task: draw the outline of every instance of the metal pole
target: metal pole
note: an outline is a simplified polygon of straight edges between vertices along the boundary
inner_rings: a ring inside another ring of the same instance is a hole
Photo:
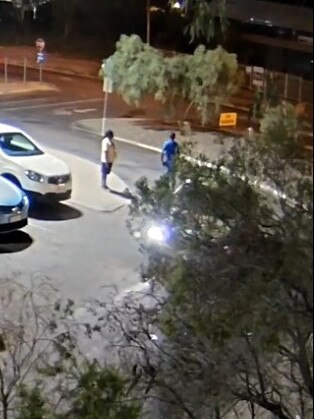
[[[251,66],[250,77],[250,87],[249,87],[251,91],[253,87],[253,66]]]
[[[104,95],[103,110],[102,125],[101,130],[101,134],[103,137],[105,133],[106,119],[107,115],[108,101],[109,95],[107,90]]]
[[[288,96],[288,75],[286,72],[284,82],[284,98],[286,99]]]
[[[298,95],[298,99],[299,103],[302,102],[302,90],[303,78],[301,77],[299,77],[299,84]]]
[[[150,30],[151,22],[151,15],[150,11],[151,5],[150,0],[147,0],[146,9],[147,18],[146,37],[146,41],[149,46],[150,44],[150,36],[151,28]]]
[[[41,84],[43,80],[42,75],[42,65],[40,62],[39,67],[39,81]]]
[[[4,63],[4,82],[7,83],[8,79],[8,58],[5,58]]]
[[[267,87],[268,78],[268,74],[267,70],[264,71],[263,80],[263,90],[264,100],[267,100],[267,91],[268,85]]]
[[[26,79],[27,67],[27,59],[28,58],[24,57],[23,66],[23,83],[26,83]]]

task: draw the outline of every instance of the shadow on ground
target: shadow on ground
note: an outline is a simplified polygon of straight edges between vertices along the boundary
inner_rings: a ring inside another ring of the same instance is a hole
[[[132,199],[133,195],[132,196],[131,190],[130,192],[127,188],[125,191],[118,191],[110,188],[109,190],[110,192],[111,193],[115,195],[119,196],[126,199]]]
[[[29,217],[35,219],[45,221],[63,221],[75,219],[82,217],[82,212],[72,206],[61,203],[46,204],[42,203],[37,203],[30,206]]]
[[[9,233],[0,234],[0,254],[13,253],[17,253],[25,250],[32,245],[34,241],[30,235],[22,231],[18,231]]]

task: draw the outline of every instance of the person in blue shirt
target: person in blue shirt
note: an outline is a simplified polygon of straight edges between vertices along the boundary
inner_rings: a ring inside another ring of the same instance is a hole
[[[166,168],[167,172],[167,173],[171,173],[174,171],[175,161],[179,153],[179,146],[177,142],[176,141],[176,135],[173,131],[165,142],[164,142],[162,150],[161,157],[162,165]]]

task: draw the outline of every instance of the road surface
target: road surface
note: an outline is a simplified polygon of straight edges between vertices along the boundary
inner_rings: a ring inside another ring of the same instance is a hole
[[[0,236],[0,276],[14,278],[26,283],[35,278],[49,278],[53,284],[59,288],[64,296],[78,299],[83,297],[99,295],[101,288],[105,294],[107,286],[116,286],[121,290],[138,283],[138,269],[142,259],[136,244],[130,236],[125,225],[127,214],[127,207],[112,213],[104,213],[84,207],[69,205],[66,203],[50,207],[35,208],[31,213],[30,224],[24,231],[5,236]],[[94,118],[101,117],[103,104],[102,95],[97,82],[55,77],[55,82],[60,90],[32,95],[2,97],[0,105],[0,120],[23,128],[45,146],[74,154],[97,164],[99,163],[100,139],[93,136],[71,131],[71,126],[74,121],[88,117]],[[160,174],[159,158],[156,154],[118,143],[118,161],[113,170],[127,185],[132,190],[137,179],[145,174],[150,180],[156,179]],[[114,112],[124,113],[125,109],[121,106]]]

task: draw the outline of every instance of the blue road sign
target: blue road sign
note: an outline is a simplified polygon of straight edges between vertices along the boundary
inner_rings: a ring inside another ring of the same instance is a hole
[[[39,64],[43,64],[45,62],[46,58],[44,53],[42,52],[38,52],[37,55],[37,63]]]

